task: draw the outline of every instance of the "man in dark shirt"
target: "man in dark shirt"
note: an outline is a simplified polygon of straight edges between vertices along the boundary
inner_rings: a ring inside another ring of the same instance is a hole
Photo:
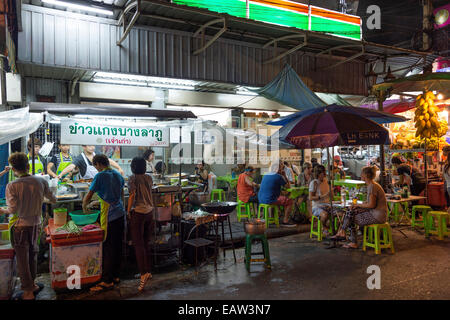
[[[425,189],[426,185],[425,179],[421,172],[416,168],[402,162],[399,156],[394,156],[391,160],[391,162],[394,166],[400,179],[398,184],[401,186],[406,185],[410,188],[412,196],[413,195],[419,196],[421,192]]]

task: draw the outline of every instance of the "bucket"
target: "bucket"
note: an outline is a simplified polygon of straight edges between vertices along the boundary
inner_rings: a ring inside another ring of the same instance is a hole
[[[67,221],[67,209],[65,208],[56,208],[53,210],[54,220],[54,225],[57,226],[63,226]]]

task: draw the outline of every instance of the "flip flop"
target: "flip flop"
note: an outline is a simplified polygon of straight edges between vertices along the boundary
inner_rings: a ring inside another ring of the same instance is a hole
[[[36,283],[36,284],[39,288],[33,291],[34,295],[36,296],[43,290],[44,286],[44,284],[40,283]]]
[[[358,247],[353,247],[348,244],[346,244],[342,245],[343,248],[350,249],[358,249]]]
[[[100,282],[95,286],[90,288],[90,292],[100,292],[113,289],[114,287],[114,283],[110,284],[108,284],[104,282]]]

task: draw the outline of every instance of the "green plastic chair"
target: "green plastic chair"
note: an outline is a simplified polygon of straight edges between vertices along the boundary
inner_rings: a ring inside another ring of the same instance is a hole
[[[363,237],[363,251],[366,251],[366,248],[369,247],[374,248],[376,254],[380,254],[382,249],[391,249],[391,253],[395,253],[393,241],[392,236],[392,232],[389,223],[382,224],[376,224],[368,225],[364,226]],[[382,232],[383,236],[381,239],[381,233]]]
[[[271,269],[271,263],[269,249],[269,245],[265,234],[254,235],[246,234],[245,257],[245,263],[247,271],[250,272],[250,266],[251,262],[264,262],[266,268]],[[252,242],[256,240],[261,242],[263,250],[262,252],[252,252]],[[252,255],[263,255],[264,258],[260,258],[256,259],[252,258]]]
[[[388,218],[392,218],[395,222],[399,222],[400,218],[400,209],[402,205],[406,215],[409,216],[409,211],[408,202],[402,202],[400,203],[393,203],[391,208],[390,209],[388,205]]]
[[[211,193],[211,201],[221,201],[219,202],[225,201],[225,191],[221,189],[213,189]]]
[[[411,220],[411,226],[414,227],[418,226],[424,228],[425,226],[425,222],[427,219],[427,213],[433,209],[429,206],[423,205],[415,205],[412,207]],[[416,213],[418,213],[419,211],[422,215],[422,220],[417,220],[416,217]]]
[[[246,218],[250,219],[255,215],[253,207],[253,204],[249,202],[247,203],[243,202],[238,198],[237,200],[238,204],[236,208],[237,217],[239,222],[240,222],[242,218]]]
[[[264,204],[260,203],[258,209],[258,217],[260,220],[262,216],[261,213],[261,209],[262,209],[265,222],[266,222],[266,228],[268,228],[270,224],[276,224],[277,227],[279,227],[279,209],[278,205],[270,204]],[[273,217],[270,217],[270,209],[272,209],[273,213]]]
[[[425,234],[427,238],[430,234],[437,235],[439,240],[444,240],[444,236],[450,236],[447,227],[447,219],[449,218],[449,214],[447,212],[439,211],[428,211],[427,216],[425,227]]]
[[[311,238],[316,235],[318,241],[322,241],[323,237],[323,225],[320,219],[316,216],[312,215],[311,218],[310,237]],[[334,217],[334,224],[335,230],[337,230],[339,226],[339,221],[337,217]],[[331,223],[329,229],[330,234],[332,232]],[[316,219],[317,220],[317,224],[315,224]]]

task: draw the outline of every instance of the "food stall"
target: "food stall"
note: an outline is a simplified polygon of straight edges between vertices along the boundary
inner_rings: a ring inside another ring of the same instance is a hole
[[[449,145],[447,141],[448,121],[448,112],[446,104],[438,104],[438,98],[431,92],[426,92],[418,96],[415,104],[415,108],[400,113],[411,120],[400,124],[390,124],[390,131],[393,139],[388,152],[388,162],[395,155],[402,155],[408,163],[422,172],[426,175],[428,182],[427,188],[428,192],[428,204],[439,207],[446,206],[444,183],[442,178],[444,164],[442,151],[443,147]]]
[[[127,176],[131,175],[130,164],[133,157],[138,156],[149,147],[159,150],[164,158],[168,152],[164,151],[170,146],[170,127],[179,127],[179,122],[171,119],[196,118],[191,112],[131,107],[110,107],[91,105],[73,105],[45,103],[30,103],[30,109],[34,112],[45,112],[45,124],[51,123],[58,126],[61,143],[73,146],[82,145],[96,145],[96,151],[107,154],[108,148],[112,147],[119,158],[115,158]],[[63,287],[68,275],[65,271],[69,265],[82,263],[82,284],[94,283],[101,274],[101,261],[102,231],[95,222],[97,217],[86,223],[79,222],[80,217],[86,216],[80,209],[83,197],[88,191],[91,180],[74,180],[59,185],[54,189],[58,200],[56,206],[48,203],[48,218],[53,215],[53,219],[48,219],[47,233],[50,246],[50,266],[52,277],[52,287],[57,288]],[[155,267],[162,261],[161,257],[174,256],[179,248],[179,241],[174,241],[176,233],[180,229],[176,225],[181,216],[180,203],[182,199],[182,193],[195,189],[197,185],[185,185],[181,180],[181,175],[177,173],[175,182],[163,175],[154,175],[153,197],[156,209],[155,214],[156,227],[152,253]],[[57,223],[57,214],[65,211],[71,222],[63,219]],[[126,176],[123,202],[126,207],[128,197],[127,177]],[[79,229],[88,224],[89,229],[79,230],[66,226],[73,221]]]

